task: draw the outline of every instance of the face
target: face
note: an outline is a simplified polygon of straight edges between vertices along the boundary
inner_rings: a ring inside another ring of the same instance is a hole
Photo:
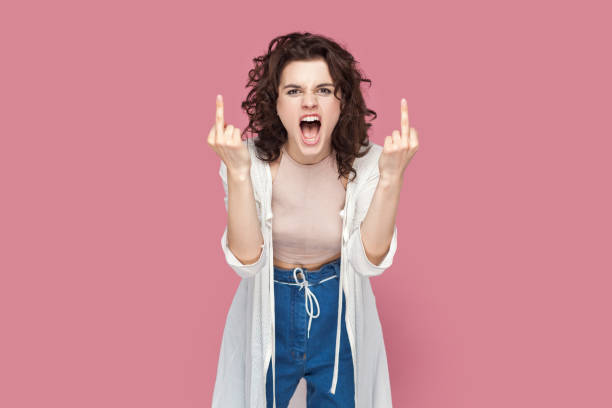
[[[334,95],[334,86],[326,61],[322,59],[305,61],[292,61],[285,66],[281,74],[276,107],[278,115],[288,135],[288,140],[285,148],[292,158],[303,164],[310,164],[319,162],[331,153],[331,136],[340,116],[341,106],[341,94],[338,90],[338,99]],[[302,117],[309,114],[319,115],[320,127],[315,126],[316,122],[310,125],[300,125]]]

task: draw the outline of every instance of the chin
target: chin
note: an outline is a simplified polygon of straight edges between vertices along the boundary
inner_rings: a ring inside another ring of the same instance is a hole
[[[304,140],[300,134],[295,140],[297,145],[301,151],[308,155],[313,155],[317,154],[326,149],[327,144],[327,139],[321,136],[313,143],[309,143]]]

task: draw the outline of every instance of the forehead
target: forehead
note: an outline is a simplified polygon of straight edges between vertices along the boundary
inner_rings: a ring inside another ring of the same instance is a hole
[[[326,60],[320,59],[315,59],[317,60],[299,61],[292,61],[285,66],[282,71],[280,81],[281,85],[289,83],[300,85],[305,85],[309,84],[316,85],[320,82],[333,82],[329,70]]]

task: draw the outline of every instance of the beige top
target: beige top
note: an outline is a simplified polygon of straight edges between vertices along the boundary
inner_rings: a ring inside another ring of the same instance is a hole
[[[296,162],[282,146],[279,166],[272,187],[272,229],[274,256],[281,261],[293,264],[313,264],[325,261],[341,252],[342,220],[340,213],[344,206],[346,192],[338,174],[335,155],[331,154],[316,164],[303,164]]]

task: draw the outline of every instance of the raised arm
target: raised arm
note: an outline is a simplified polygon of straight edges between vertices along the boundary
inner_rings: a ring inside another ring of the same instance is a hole
[[[230,125],[225,126],[224,122],[222,97],[218,94],[216,104],[216,121],[208,136],[208,143],[222,160],[219,173],[222,179],[225,195],[225,206],[228,216],[227,226],[222,238],[222,244],[228,263],[242,276],[249,276],[256,273],[256,265],[262,257],[262,252],[264,242],[256,207],[254,193],[250,175],[251,161],[246,142],[242,142],[240,129]],[[253,266],[252,270],[244,267]]]
[[[224,180],[224,188],[226,195],[226,200],[225,204],[228,215],[227,228],[227,241],[228,247],[239,262],[245,265],[253,264],[261,257],[263,245],[263,237],[257,213],[252,183],[250,175],[250,171],[244,174],[233,174],[225,169],[227,180]],[[222,162],[222,168],[226,166]]]
[[[378,171],[374,171],[369,177],[365,187],[358,198],[358,208],[365,209],[366,213],[358,213],[358,233],[352,234],[349,243],[352,256],[352,261],[358,273],[368,276],[374,276],[380,274],[391,264],[393,256],[396,250],[397,232],[395,221],[398,208],[401,188],[403,181],[403,174],[408,164],[418,149],[418,140],[416,130],[409,127],[409,121],[406,101],[402,98],[401,105],[401,131],[394,130],[391,136],[387,136],[379,160]]]
[[[378,183],[366,216],[361,227],[361,234],[365,251],[369,260],[376,265],[382,261],[389,249],[394,231],[396,218],[404,172],[411,159],[418,149],[418,140],[416,130],[409,127],[409,120],[406,99],[401,100],[401,131],[394,130],[391,136],[386,136],[382,152],[379,159],[379,176]]]

